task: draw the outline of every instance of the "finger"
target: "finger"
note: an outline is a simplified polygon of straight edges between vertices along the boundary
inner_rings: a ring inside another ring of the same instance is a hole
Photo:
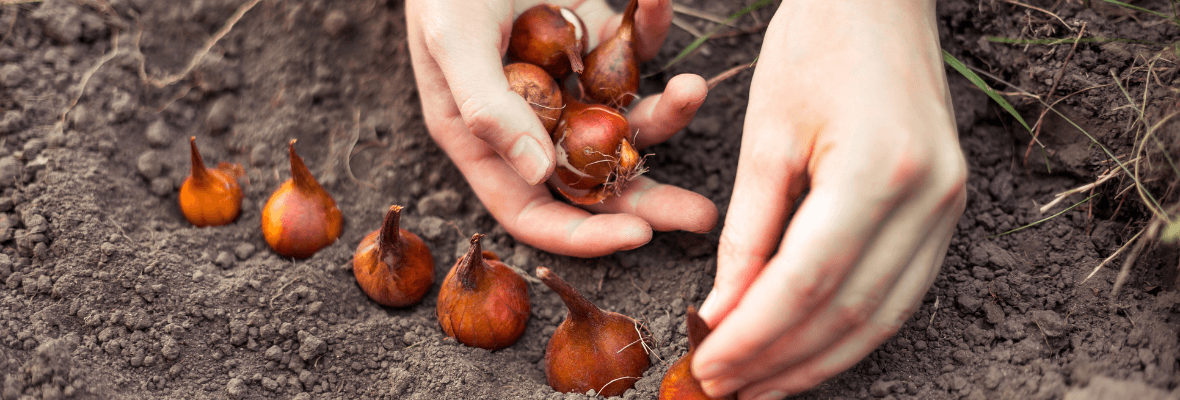
[[[655,58],[666,37],[674,16],[671,0],[638,0],[638,8],[636,12],[634,30],[637,54],[640,61],[646,61]],[[590,32],[598,32],[590,37],[590,48],[595,49],[598,44],[612,37],[617,32],[622,20],[622,10],[614,10],[608,5],[600,0],[588,0],[573,9],[583,20]]]
[[[962,212],[955,205],[962,197],[961,191],[933,191],[926,195],[906,202],[901,209],[884,222],[885,226],[867,247],[865,256],[825,308],[793,330],[776,338],[774,343],[748,362],[740,364],[715,381],[703,384],[717,390],[716,395],[771,377],[801,361],[828,350],[834,344],[866,324],[880,308],[884,300],[896,290],[915,290],[898,284],[899,278],[909,268],[937,269],[936,265],[914,263],[915,258],[927,247],[941,243],[951,232],[940,230],[947,220],[955,219]],[[941,188],[940,184],[927,186]]]
[[[718,210],[711,200],[697,193],[673,186],[659,183],[649,178],[642,176],[629,182],[621,195],[609,197],[605,202],[585,207],[591,211],[597,213],[622,213],[636,216],[647,222],[654,230],[661,231],[681,230],[700,233],[706,232],[714,228],[718,219]]]
[[[774,101],[762,101],[775,95],[763,87],[751,87],[751,98],[744,123],[740,153],[733,192],[720,238],[718,252],[718,266],[713,288],[700,309],[700,316],[713,326],[717,326],[733,308],[776,249],[790,211],[807,184],[806,170],[818,124],[800,124],[791,121]],[[695,356],[693,369],[699,370],[700,356]]]
[[[638,131],[636,145],[639,149],[663,142],[689,124],[706,98],[708,89],[703,78],[693,74],[682,74],[672,78],[663,93],[643,98],[628,113],[627,118],[632,131]]]
[[[740,398],[780,398],[807,390],[827,379],[853,366],[900,329],[904,322],[910,318],[933,281],[934,274],[928,272],[934,268],[922,267],[928,265],[940,266],[944,259],[951,235],[933,235],[914,259],[913,264],[899,280],[897,286],[906,290],[896,290],[882,304],[881,308],[868,323],[842,339],[832,348],[820,355],[790,368],[771,379],[761,381],[741,390]],[[938,230],[944,232],[953,231],[958,215],[943,220]]]
[[[882,181],[875,176],[878,171],[867,171],[858,179],[834,180],[830,185],[818,175],[816,183],[793,218],[777,253],[743,294],[742,299],[701,345],[694,357],[693,368],[698,378],[715,387],[710,392],[726,392],[744,384],[742,377],[729,376],[729,371],[759,355],[778,337],[794,328],[818,307],[828,302],[844,280],[852,266],[859,262],[870,239],[877,234],[881,222],[891,213],[904,190],[896,190],[883,195],[858,186],[865,182]],[[820,171],[833,171],[834,165],[815,167]]]
[[[595,257],[642,246],[651,240],[653,229],[642,219],[633,215],[619,214],[593,215],[586,211],[555,200],[545,186],[533,186],[525,182],[485,143],[470,135],[453,141],[438,143],[452,158],[490,214],[516,239],[542,250],[558,254],[579,257]]]
[[[504,42],[510,31],[510,24],[495,21],[511,21],[510,9],[480,2],[474,3],[431,2],[423,7],[436,7],[425,14],[422,21],[425,46],[441,70],[468,131],[486,142],[515,168],[516,172],[529,183],[534,185],[544,180],[554,169],[555,154],[551,140],[530,106],[510,88],[504,74],[501,59],[505,47]]]

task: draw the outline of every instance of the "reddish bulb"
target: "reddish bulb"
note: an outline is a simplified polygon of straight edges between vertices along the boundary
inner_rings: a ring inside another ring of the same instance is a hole
[[[180,208],[186,219],[192,224],[199,227],[227,225],[239,217],[243,193],[235,178],[241,175],[241,167],[236,165],[223,162],[215,170],[206,167],[195,143],[195,135],[190,139],[191,159],[191,172],[180,188],[178,198]]]
[[[537,267],[536,276],[561,297],[569,312],[566,319],[558,327],[549,341],[545,357],[545,370],[549,385],[557,391],[569,393],[584,393],[591,390],[604,397],[617,396],[630,389],[650,366],[650,361],[636,321],[621,314],[602,310],[586,299],[575,289],[545,267]]]
[[[566,95],[564,101],[566,108],[551,137],[555,145],[557,165],[551,184],[572,201],[579,204],[591,204],[600,202],[610,195],[619,193],[631,179],[643,173],[642,159],[631,142],[632,136],[628,122],[624,116],[614,109],[603,105],[582,103]]]
[[[442,283],[437,308],[438,319],[442,328],[447,335],[469,346],[493,350],[505,348],[516,342],[524,333],[530,310],[527,281],[498,259],[494,253],[482,250],[481,241],[483,235],[476,234],[470,239],[471,247],[463,258],[457,261]]]
[[[710,329],[694,308],[690,306],[687,312],[686,319],[689,347],[687,353],[672,364],[666,373],[660,387],[659,394],[659,400],[732,400],[737,398],[733,395],[722,397],[709,397],[703,390],[698,380],[691,374],[690,367],[695,350],[709,333]]]
[[[320,186],[296,152],[294,146],[297,140],[290,140],[289,148],[292,178],[283,183],[271,196],[262,211],[261,220],[263,235],[270,247],[283,256],[300,259],[307,258],[313,255],[319,250],[335,242],[342,232],[342,215],[331,196]]]
[[[631,0],[624,12],[622,21],[614,36],[602,43],[584,58],[585,69],[578,77],[587,98],[599,103],[608,104],[617,108],[627,107],[637,96],[639,81],[638,57],[634,34],[635,15],[638,7],[638,0]]]
[[[566,8],[549,4],[540,4],[530,8],[517,17],[512,26],[507,53],[514,60],[537,65],[554,77],[561,78],[572,72],[583,72],[582,58],[588,46],[588,38],[584,24],[574,12]]]
[[[525,99],[534,110],[547,132],[552,132],[556,126],[562,113],[562,97],[560,88],[555,80],[551,76],[538,66],[526,63],[513,63],[504,67],[505,74],[511,88]]]
[[[381,227],[365,236],[358,246],[354,256],[353,271],[359,285],[370,298],[383,305],[394,307],[404,307],[420,302],[433,285],[435,276],[433,256],[423,240],[413,233],[400,228],[401,206],[394,205],[387,211]]]

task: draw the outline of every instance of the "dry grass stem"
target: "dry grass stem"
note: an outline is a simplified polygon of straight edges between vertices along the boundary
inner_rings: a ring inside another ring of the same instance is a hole
[[[119,29],[112,29],[112,46],[111,51],[106,54],[102,57],[90,68],[82,76],[77,87],[78,92],[62,113],[60,117],[60,123],[63,129],[65,125],[66,117],[74,108],[80,100],[84,93],[87,85],[92,76],[107,62],[114,58],[118,54],[119,36]]]
[[[1074,29],[1059,16],[1045,9],[1012,0],[1004,0],[1008,3],[1028,8],[1034,10],[1042,12],[1051,16],[1061,22],[1063,26],[1072,31]]]
[[[757,59],[756,61],[746,64],[744,64],[733,67],[707,80],[706,83],[708,90],[711,90],[724,81],[734,76],[743,71],[753,67],[757,64]]]
[[[677,27],[687,32],[695,38],[700,38],[704,36],[704,33],[700,31],[693,26],[689,23],[678,17],[674,17],[672,20],[672,24]]]
[[[672,6],[673,12],[690,16],[702,19],[723,25],[734,27],[724,16],[720,16],[690,7],[674,2]]]
[[[1074,194],[1089,191],[1117,176],[1121,170],[1112,168],[1107,170],[1094,182],[1071,189],[1054,195],[1054,200],[1039,208],[1039,213],[1044,213],[1061,202],[1063,200]]]
[[[1135,245],[1124,262],[1117,276],[1111,291],[1111,299],[1117,298],[1129,275],[1131,266],[1136,262],[1138,257],[1142,252],[1147,243],[1157,236],[1161,221],[1157,219],[1152,221],[1145,229],[1146,236],[1137,241]]]
[[[1078,284],[1079,286],[1083,284],[1091,278],[1106,265],[1127,249],[1129,245],[1137,239],[1145,230],[1141,230],[1113,253],[1096,266],[1090,274],[1080,282]]]
[[[146,71],[146,58],[139,49],[139,40],[142,35],[142,28],[136,38],[136,49],[140,60],[139,73],[142,80],[155,87],[160,88],[173,84],[188,76],[196,67],[216,44],[225,36],[244,15],[247,12],[262,0],[251,0],[239,7],[226,21],[225,25],[209,38],[201,49],[195,53],[186,67],[177,73],[158,78],[149,76]]]

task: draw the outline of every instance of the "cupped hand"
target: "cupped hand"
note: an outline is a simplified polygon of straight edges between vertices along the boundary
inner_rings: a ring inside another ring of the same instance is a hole
[[[409,47],[427,127],[440,147],[449,155],[488,210],[515,239],[549,252],[589,258],[640,246],[651,240],[652,230],[708,231],[714,227],[719,215],[713,202],[698,194],[641,177],[631,182],[622,194],[584,210],[555,199],[543,183],[555,167],[555,151],[551,139],[526,101],[510,89],[501,67],[514,16],[539,1],[409,0],[406,7]],[[689,124],[708,92],[703,79],[692,74],[672,78],[663,93],[647,97],[632,106],[627,118],[641,145],[659,143]],[[640,59],[650,59],[658,52],[672,20],[671,0],[641,0],[635,20]],[[586,22],[591,48],[612,35],[622,19],[602,0],[549,2],[569,7]]]
[[[752,83],[734,190],[721,236],[715,284],[700,313],[714,330],[696,351],[691,368],[708,394],[717,396],[737,392],[742,399],[774,399],[801,392],[854,365],[901,327],[914,311],[938,272],[955,225],[965,206],[966,165],[958,142],[938,41],[933,1],[783,2],[768,28]]]

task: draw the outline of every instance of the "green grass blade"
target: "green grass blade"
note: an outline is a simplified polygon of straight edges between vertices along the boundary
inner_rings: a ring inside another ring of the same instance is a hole
[[[1180,18],[1173,17],[1159,12],[1136,6],[1118,1],[1114,0],[1102,0],[1102,1],[1138,11],[1145,12],[1170,20],[1180,26]]]
[[[1042,223],[1057,217],[1090,200],[1099,195],[1099,193],[1095,193],[1087,198],[1078,202],[1063,210],[1053,215],[1037,221],[1011,230],[998,234],[986,237],[988,239],[990,239],[1006,235],[1020,231]]]
[[[732,14],[726,19],[725,24],[721,24],[713,28],[709,32],[693,41],[671,60],[658,71],[663,71],[680,62],[697,50],[706,41],[722,29],[731,24],[734,20],[771,4],[774,0],[760,0],[751,4]]]
[[[1026,130],[1032,132],[1031,128],[1009,102],[996,92],[976,74],[965,65],[943,49],[943,58],[945,62],[965,77],[983,91],[1010,114],[1017,119]]]
[[[1015,44],[1025,45],[1026,44],[1047,45],[1070,44],[1075,43],[1075,38],[1056,38],[1034,39],[1021,39],[991,36],[986,36],[985,40],[996,43]],[[1169,46],[1168,44],[1134,39],[1113,38],[1103,37],[1089,37],[1076,40],[1078,43],[1097,43],[1120,42],[1158,46]]]

